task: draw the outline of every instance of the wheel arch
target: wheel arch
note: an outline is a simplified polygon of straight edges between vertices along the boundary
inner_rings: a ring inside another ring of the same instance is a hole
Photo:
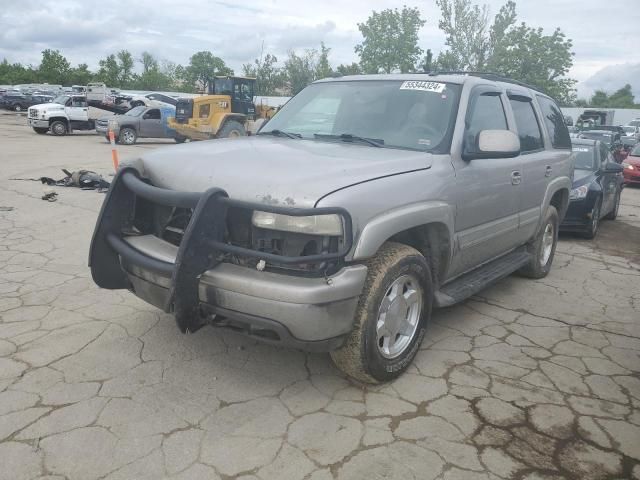
[[[48,123],[49,121],[49,126],[51,126],[51,124],[57,121],[61,121],[65,123],[67,126],[68,128],[69,124],[69,119],[65,117],[55,116],[57,117],[53,117],[49,118]]]
[[[427,259],[430,265],[436,287],[444,280],[450,264],[453,250],[453,233],[454,217],[452,208],[444,202],[427,202],[412,205],[381,214],[368,222],[362,230],[357,241],[353,255],[353,260],[361,260],[374,256],[385,242],[392,241],[410,246],[421,252]]]

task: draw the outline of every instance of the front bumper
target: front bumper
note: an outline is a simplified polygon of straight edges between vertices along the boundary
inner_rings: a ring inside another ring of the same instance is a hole
[[[96,123],[95,129],[97,134],[100,135],[104,135],[108,134],[109,128],[108,129],[108,124],[105,125]]]
[[[582,231],[588,228],[590,223],[592,209],[594,205],[595,199],[588,195],[586,198],[574,200],[570,200],[566,214],[559,228],[564,231]]]
[[[221,242],[227,206],[240,204],[245,207],[298,215],[308,215],[309,211],[241,202],[229,199],[224,191],[213,188],[202,194],[179,192],[153,187],[141,180],[133,168],[128,167],[119,171],[104,202],[92,241],[89,263],[94,281],[103,288],[128,288],[142,299],[168,312],[173,312],[181,331],[194,331],[205,324],[228,327],[265,341],[313,351],[326,351],[338,348],[352,328],[354,315],[367,273],[365,265],[346,266],[327,278],[313,278],[262,271],[234,264],[216,262],[217,252],[231,252],[274,261],[274,255],[241,248]],[[136,195],[160,204],[185,207],[193,205],[194,211],[179,247],[152,235],[123,235]],[[296,263],[318,257],[335,259],[344,258],[352,243],[347,240],[341,252],[303,257],[277,257],[280,262]],[[345,238],[351,238],[351,219],[344,209],[312,209],[316,213],[341,213],[345,222]]]
[[[28,121],[28,125],[33,128],[49,128],[49,124],[48,120],[37,119],[33,118],[29,118]]]

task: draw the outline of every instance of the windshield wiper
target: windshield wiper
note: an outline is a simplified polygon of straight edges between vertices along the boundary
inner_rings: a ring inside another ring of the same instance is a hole
[[[283,131],[278,129],[274,129],[272,130],[258,133],[258,135],[266,135],[281,136],[285,136],[289,138],[296,139],[302,138],[302,135],[298,133],[294,133]]]
[[[339,139],[346,142],[352,142],[357,141],[368,144],[375,147],[382,148],[384,147],[384,139],[376,139],[364,137],[359,136],[347,133],[339,134],[317,134],[317,133],[313,135],[316,138]]]

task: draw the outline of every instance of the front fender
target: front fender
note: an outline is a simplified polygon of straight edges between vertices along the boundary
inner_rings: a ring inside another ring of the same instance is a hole
[[[433,223],[440,223],[445,225],[449,233],[449,238],[453,239],[454,225],[454,211],[452,206],[444,202],[438,201],[428,201],[408,205],[379,214],[368,222],[362,229],[354,248],[352,257],[354,261],[364,259],[374,256],[384,242],[397,233],[422,225]]]

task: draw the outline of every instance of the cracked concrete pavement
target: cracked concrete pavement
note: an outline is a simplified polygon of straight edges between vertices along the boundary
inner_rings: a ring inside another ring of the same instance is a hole
[[[332,366],[328,356],[268,347],[232,333],[207,327],[187,337],[179,333],[172,318],[123,291],[100,290],[92,283],[86,264],[90,237],[103,194],[58,187],[59,199],[54,204],[40,200],[43,188],[39,183],[9,179],[59,175],[59,169],[91,168],[106,174],[110,168],[110,147],[98,136],[87,134],[58,138],[37,135],[26,127],[23,116],[0,115],[0,208],[0,228],[0,479],[285,479],[554,479],[640,479],[640,189],[624,190],[619,220],[604,223],[595,243],[567,235],[561,238],[551,275],[539,282],[511,276],[463,305],[436,312],[422,348],[410,370],[394,383],[372,387],[349,381]],[[121,157],[164,145],[144,141],[135,147],[120,147]]]

